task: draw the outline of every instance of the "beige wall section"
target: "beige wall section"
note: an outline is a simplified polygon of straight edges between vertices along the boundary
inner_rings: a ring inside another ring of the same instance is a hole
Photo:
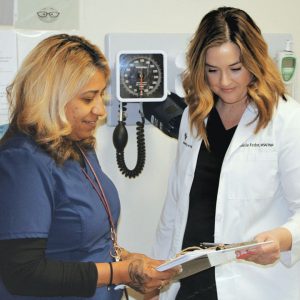
[[[294,50],[300,59],[300,0],[287,0],[283,1],[275,0],[230,1],[204,0],[126,0],[81,0],[82,9],[81,22],[81,32],[104,49],[104,34],[115,32],[164,33],[193,33],[205,13],[214,8],[221,6],[233,6],[246,10],[255,20],[263,32],[270,33],[292,33],[294,40]],[[113,128],[104,126],[98,130],[98,155],[103,168],[114,181],[119,191],[122,207],[119,228],[119,242],[130,250],[142,252],[149,254],[155,231],[164,200],[170,167],[176,151],[176,141],[164,135],[157,129],[150,125],[145,129],[147,151],[146,164],[143,173],[136,179],[128,179],[120,174],[115,161],[115,152],[112,142]],[[134,166],[136,158],[135,127],[129,127],[129,143],[124,151],[129,166]],[[295,94],[299,101],[300,95],[299,89]],[[141,299],[135,294],[131,297]]]

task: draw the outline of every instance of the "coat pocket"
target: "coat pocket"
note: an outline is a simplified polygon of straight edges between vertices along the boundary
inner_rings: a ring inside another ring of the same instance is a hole
[[[259,151],[245,155],[241,155],[231,160],[235,162],[231,164],[229,173],[228,171],[229,181],[229,185],[228,194],[229,198],[246,199],[261,199],[273,197],[279,188],[277,152],[266,152]]]

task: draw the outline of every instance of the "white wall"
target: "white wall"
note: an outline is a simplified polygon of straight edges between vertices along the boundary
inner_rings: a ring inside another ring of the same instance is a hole
[[[101,0],[81,0],[82,9],[81,24],[81,33],[104,49],[104,34],[115,32],[164,33],[190,33],[194,32],[200,20],[209,10],[222,6],[234,6],[245,10],[251,15],[263,32],[268,33],[292,33],[294,40],[294,50],[300,59],[300,0],[287,0],[283,1],[275,0],[254,0],[250,1],[236,0],[183,0],[152,0],[148,1],[142,0],[111,0],[107,1]],[[157,129],[150,125],[145,129],[146,137],[147,155],[145,168],[142,174],[136,179],[128,179],[121,175],[117,167],[115,159],[115,152],[112,142],[113,128],[104,125],[98,132],[98,150],[99,158],[103,168],[115,183],[119,191],[122,205],[121,217],[119,225],[119,240],[120,244],[132,251],[137,251],[149,254],[156,227],[163,204],[170,166],[175,154],[176,142],[163,134]],[[134,165],[136,158],[135,127],[129,127],[129,144],[124,151],[129,166]],[[300,99],[300,91],[296,90],[296,98]],[[297,82],[300,77],[298,71]]]

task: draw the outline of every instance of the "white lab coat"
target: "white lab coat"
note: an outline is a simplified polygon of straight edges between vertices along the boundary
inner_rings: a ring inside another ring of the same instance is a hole
[[[287,102],[281,99],[272,120],[267,127],[254,134],[257,121],[251,123],[255,118],[257,111],[253,104],[248,105],[239,123],[225,156],[221,170],[215,217],[215,242],[231,243],[251,240],[257,234],[270,229],[282,226],[290,230],[293,238],[292,250],[282,253],[280,261],[270,266],[263,266],[241,261],[235,261],[216,267],[215,273],[218,296],[218,300],[300,300],[300,140],[300,105],[291,98]],[[187,220],[189,197],[199,150],[202,140],[194,137],[189,128],[188,112],[186,108],[182,118],[178,142],[177,157],[170,176],[168,190],[156,236],[156,241],[153,248],[153,256],[160,259],[165,259],[173,257],[181,250],[182,242]],[[160,299],[174,300],[176,296],[180,283],[174,283],[168,288],[160,293]]]

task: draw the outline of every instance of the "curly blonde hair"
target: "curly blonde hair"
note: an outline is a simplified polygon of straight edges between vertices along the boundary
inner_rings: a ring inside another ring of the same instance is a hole
[[[103,73],[108,82],[110,71],[107,60],[98,47],[92,44],[84,38],[75,35],[59,34],[47,38],[40,42],[29,54],[25,59],[12,83],[7,88],[7,94],[10,110],[10,123],[9,128],[5,136],[3,137],[2,142],[7,139],[16,132],[21,132],[30,136],[59,163],[61,163],[70,158],[79,159],[78,154],[72,142],[68,137],[72,129],[66,117],[65,110],[66,104],[79,93],[79,92],[90,80],[94,75],[97,70]],[[95,138],[91,137],[80,142],[82,147],[92,149],[95,145]]]
[[[244,66],[252,75],[253,79],[248,87],[248,93],[249,99],[255,103],[258,109],[258,113],[254,121],[258,118],[258,121],[255,133],[266,126],[271,119],[274,109],[278,102],[280,96],[284,97],[286,90],[276,66],[268,53],[268,48],[259,28],[248,14],[242,10],[230,7],[221,7],[206,14],[200,23],[198,28],[190,42],[187,54],[187,68],[183,74],[183,85],[186,95],[186,101],[189,107],[190,126],[196,128],[197,136],[202,137],[206,145],[208,145],[207,135],[205,127],[205,120],[213,107],[217,99],[208,85],[205,73],[205,59],[207,51],[210,47],[220,46],[227,42],[231,42],[235,44],[239,47],[241,54],[241,62]]]

